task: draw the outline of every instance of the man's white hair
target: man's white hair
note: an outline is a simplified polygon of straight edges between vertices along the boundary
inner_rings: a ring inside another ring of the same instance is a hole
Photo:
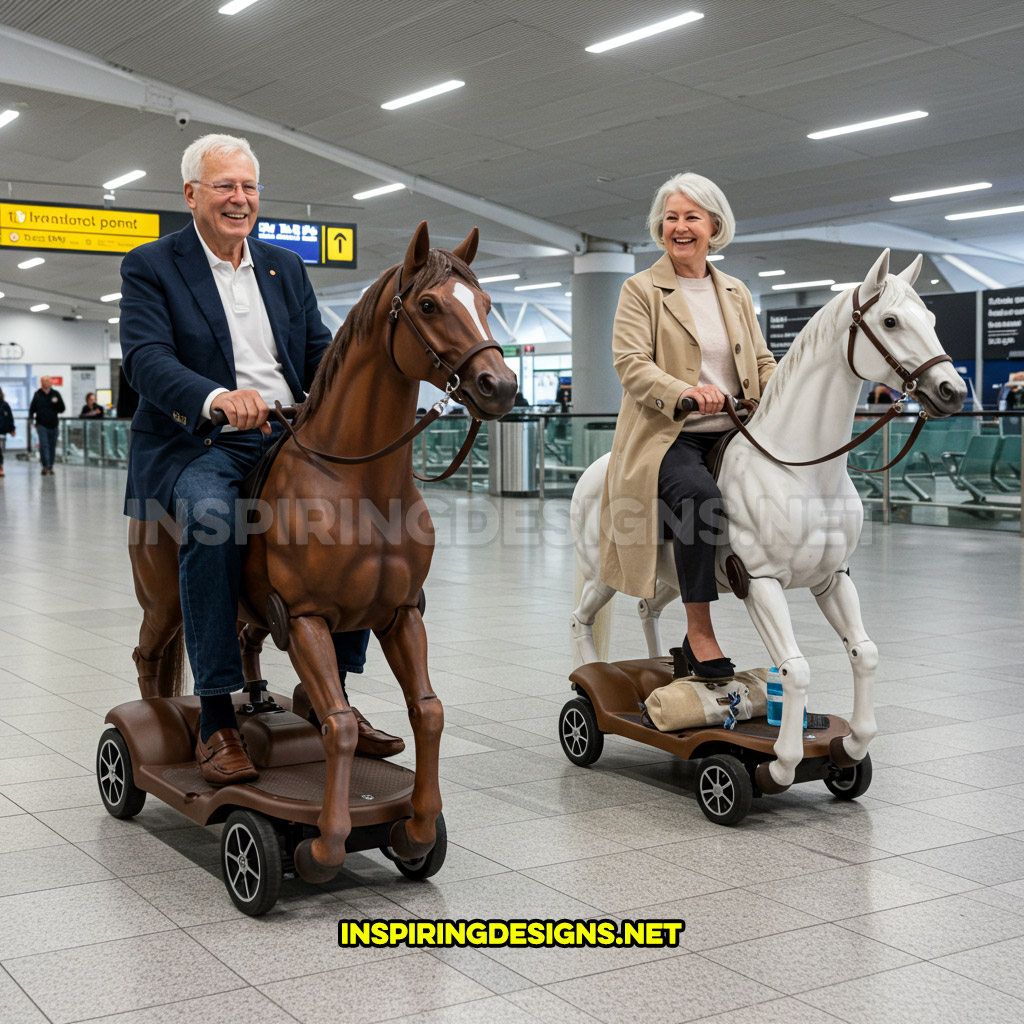
[[[182,156],[181,169],[183,183],[202,180],[202,164],[207,157],[226,157],[241,154],[249,158],[253,164],[256,181],[259,182],[259,162],[247,139],[223,134],[208,134],[197,139],[186,148]]]

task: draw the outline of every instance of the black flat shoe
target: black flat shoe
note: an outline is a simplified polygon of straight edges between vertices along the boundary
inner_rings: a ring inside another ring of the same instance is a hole
[[[735,667],[731,659],[724,657],[703,662],[696,659],[689,644],[688,637],[684,637],[683,643],[680,651],[687,666],[688,674],[704,679],[718,680],[732,678],[735,673]]]

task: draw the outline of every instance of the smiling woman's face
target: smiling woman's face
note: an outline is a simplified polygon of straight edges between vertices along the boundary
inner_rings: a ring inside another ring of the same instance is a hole
[[[678,274],[684,269],[689,272],[680,276],[704,276],[710,240],[718,228],[711,214],[684,194],[676,192],[668,198],[662,220],[662,237],[667,251]]]

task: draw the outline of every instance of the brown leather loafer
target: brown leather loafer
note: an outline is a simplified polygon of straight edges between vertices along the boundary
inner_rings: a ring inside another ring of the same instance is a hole
[[[356,708],[352,707],[358,726],[358,737],[356,753],[363,756],[379,758],[385,758],[401,753],[405,748],[404,740],[400,737],[391,735],[374,728]]]
[[[211,785],[218,786],[255,781],[259,776],[246,751],[241,735],[237,729],[222,729],[212,734],[207,741],[197,740],[195,757],[204,779]]]

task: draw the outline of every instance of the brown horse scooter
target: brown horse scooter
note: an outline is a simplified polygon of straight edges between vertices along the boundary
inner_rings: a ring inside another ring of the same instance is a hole
[[[275,885],[265,866],[257,882],[250,869],[261,852],[263,864],[291,856],[300,877],[322,882],[336,874],[348,850],[380,845],[407,875],[425,876],[436,842],[444,841],[437,767],[444,712],[428,678],[421,595],[435,543],[430,517],[413,478],[411,441],[455,397],[470,412],[470,434],[459,456],[467,454],[482,420],[497,418],[511,409],[518,384],[485,324],[490,302],[469,267],[479,241],[476,228],[453,252],[430,248],[425,222],[412,237],[404,262],[386,271],[353,308],[321,363],[307,399],[293,422],[287,429],[254,503],[243,569],[239,616],[244,675],[250,682],[240,726],[261,774],[257,783],[214,789],[204,783],[192,757],[199,699],[181,696],[182,640],[175,529],[132,521],[129,541],[136,593],[145,614],[135,655],[143,698],[110,711],[97,762],[101,794],[110,813],[130,818],[150,791],[200,823],[228,820],[221,847],[229,893],[242,910],[259,913],[270,907],[260,885]],[[398,765],[354,756],[358,726],[342,691],[330,633],[365,628],[373,629],[405,696],[415,740],[415,777]],[[292,699],[263,698],[258,656],[268,633],[289,655],[301,682]],[[445,390],[445,397],[417,424],[415,418],[420,380]],[[349,837],[353,823],[369,830],[370,838]]]

